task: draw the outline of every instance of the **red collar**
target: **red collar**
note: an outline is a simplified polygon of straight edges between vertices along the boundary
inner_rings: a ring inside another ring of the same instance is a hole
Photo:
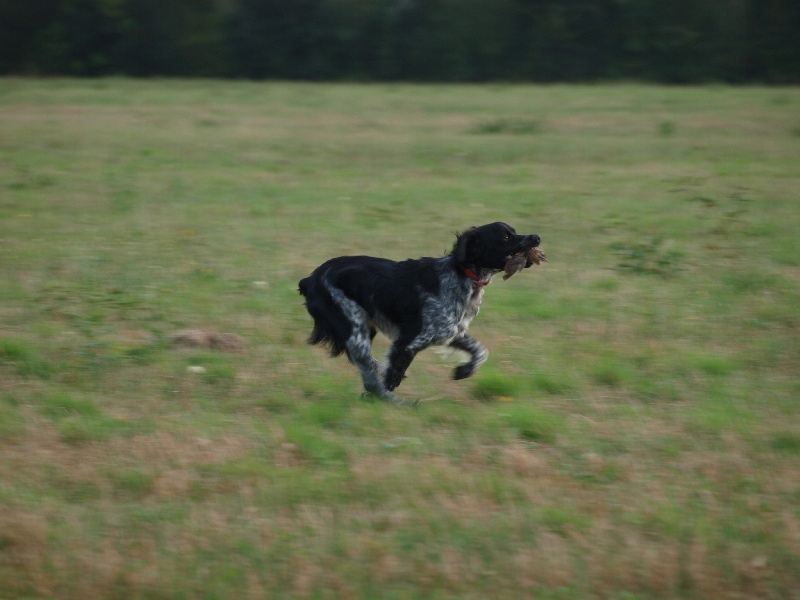
[[[482,280],[472,269],[468,269],[462,268],[462,270],[474,283],[478,287],[483,287],[489,284],[491,279],[486,280]]]

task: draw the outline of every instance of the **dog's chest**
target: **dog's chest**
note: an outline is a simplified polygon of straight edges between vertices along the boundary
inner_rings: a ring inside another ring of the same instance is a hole
[[[484,287],[476,287],[469,297],[466,304],[466,309],[464,315],[464,319],[468,322],[470,321],[478,314],[483,296],[484,292]]]
[[[423,337],[434,343],[446,344],[453,339],[466,333],[469,324],[478,313],[483,295],[483,289],[471,286],[469,290],[459,289],[453,289],[451,293],[428,298],[423,313],[424,320]]]

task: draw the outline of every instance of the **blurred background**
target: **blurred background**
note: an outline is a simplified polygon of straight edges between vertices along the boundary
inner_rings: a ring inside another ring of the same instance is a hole
[[[758,83],[783,84],[800,82],[800,3],[796,0],[475,0],[36,0],[0,0],[0,74],[24,75],[229,77],[233,78],[374,81],[590,81],[635,80],[668,83]]]

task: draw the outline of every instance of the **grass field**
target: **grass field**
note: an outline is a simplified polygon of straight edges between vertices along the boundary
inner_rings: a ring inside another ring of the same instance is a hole
[[[625,599],[800,599],[800,88],[334,85],[176,81],[0,79],[0,598]],[[331,255],[370,253],[397,259],[445,253],[456,231],[497,219],[540,234],[550,262],[491,285],[471,332],[490,349],[490,360],[474,378],[456,383],[448,378],[456,359],[428,351],[418,356],[399,392],[422,406],[405,410],[359,398],[360,381],[352,366],[304,343],[311,324],[295,288],[298,280]],[[171,335],[189,327],[239,334],[247,343],[239,353],[172,347]]]

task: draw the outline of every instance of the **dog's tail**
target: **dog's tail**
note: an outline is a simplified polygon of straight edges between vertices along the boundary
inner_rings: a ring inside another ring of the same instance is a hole
[[[314,326],[312,332],[307,340],[309,344],[321,344],[329,347],[331,356],[336,357],[346,352],[346,340],[350,337],[349,323],[341,309],[323,284],[313,275],[303,279],[299,283],[299,291],[306,299],[305,306],[314,320]]]
[[[300,294],[308,299],[310,293],[313,286],[313,277],[307,277],[300,280],[298,288]]]

